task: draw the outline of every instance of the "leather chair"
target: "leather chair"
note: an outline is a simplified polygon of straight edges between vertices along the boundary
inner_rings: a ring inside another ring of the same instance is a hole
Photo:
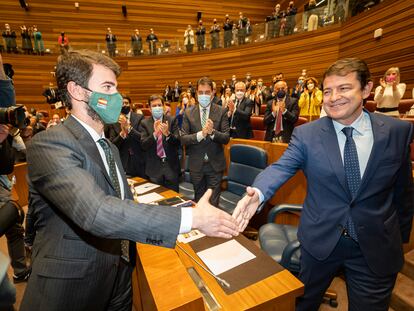
[[[194,190],[193,185],[191,182],[190,174],[189,169],[189,163],[188,156],[186,156],[184,162],[184,169],[182,173],[182,180],[179,185],[179,193],[186,197],[187,199],[194,200]]]
[[[376,110],[376,102],[372,100],[367,100],[364,106],[364,108],[370,112],[375,112]]]
[[[267,154],[265,150],[254,146],[235,144],[230,147],[230,162],[228,170],[228,175],[222,179],[227,180],[227,189],[221,193],[219,203],[219,208],[231,214],[233,213],[237,203],[242,197],[245,192],[246,187],[251,185],[258,174],[267,167]]]
[[[295,124],[294,123],[294,127],[295,127],[299,126],[308,122],[308,119],[304,117],[301,117],[299,116]]]
[[[264,138],[266,133],[266,129],[263,121],[264,117],[262,116],[251,116],[250,121],[252,127],[253,133],[253,139],[255,140],[259,140],[264,141]]]
[[[265,252],[277,262],[292,273],[297,276],[300,270],[300,243],[297,239],[297,226],[274,223],[277,215],[284,212],[299,213],[302,211],[302,206],[294,204],[281,204],[275,206],[268,212],[267,223],[260,227],[259,232],[259,240],[261,249]],[[332,307],[337,307],[337,293],[327,290],[324,297]]]

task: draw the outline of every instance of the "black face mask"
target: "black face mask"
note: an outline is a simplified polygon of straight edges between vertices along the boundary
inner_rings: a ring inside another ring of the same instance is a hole
[[[282,89],[277,92],[277,97],[278,99],[282,99],[286,96],[286,92]]]
[[[121,109],[121,113],[126,115],[127,114],[130,112],[130,107],[128,106],[123,106]]]

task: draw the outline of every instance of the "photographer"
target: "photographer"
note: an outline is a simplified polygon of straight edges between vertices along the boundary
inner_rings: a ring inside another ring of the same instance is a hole
[[[13,172],[15,156],[12,148],[13,140],[13,136],[9,134],[14,131],[16,127],[18,119],[24,118],[24,113],[18,117],[16,112],[9,113],[11,106],[15,105],[15,98],[14,89],[12,81],[5,73],[1,56],[0,57],[0,151],[0,237],[5,233],[7,240],[8,250],[14,272],[13,279],[15,283],[27,281],[31,271],[26,266],[26,262],[23,238],[23,232],[22,223],[23,219],[21,211],[17,209],[17,204],[11,200],[11,192],[12,184],[7,175]],[[9,73],[12,73],[11,66]]]

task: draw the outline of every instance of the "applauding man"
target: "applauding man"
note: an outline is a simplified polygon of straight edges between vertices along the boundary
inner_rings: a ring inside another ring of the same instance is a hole
[[[183,121],[181,141],[186,147],[186,151],[189,157],[189,170],[195,193],[195,199],[197,202],[208,188],[214,189],[210,200],[211,204],[217,206],[219,201],[221,179],[226,165],[223,148],[223,145],[227,144],[229,140],[229,127],[227,115],[224,109],[217,105],[211,103],[213,96],[213,81],[206,77],[202,77],[197,84],[197,94],[198,104],[194,109],[186,110]]]
[[[180,144],[178,126],[176,120],[171,117],[164,114],[164,101],[161,95],[152,95],[148,101],[153,117],[143,120],[140,127],[142,148],[146,151],[146,174],[151,181],[178,192],[179,177],[180,167],[178,155],[178,151]]]

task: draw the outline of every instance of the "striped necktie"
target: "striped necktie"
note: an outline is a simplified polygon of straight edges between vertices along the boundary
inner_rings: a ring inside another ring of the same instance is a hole
[[[118,178],[115,162],[112,152],[108,143],[106,139],[102,138],[98,140],[98,142],[104,151],[105,156],[109,167],[109,173],[111,181],[114,187],[118,197],[121,198],[121,190]],[[127,240],[121,240],[121,256],[124,260],[128,262],[130,261],[129,254],[129,241]]]
[[[352,137],[353,132],[354,128],[350,127],[344,127],[342,130],[346,137],[346,141],[344,149],[344,166],[345,174],[348,186],[353,198],[354,198],[360,186],[361,180],[360,170],[359,165],[358,156],[355,142]],[[356,232],[354,223],[350,214],[345,225],[347,230],[350,237],[356,241],[358,241],[357,233]]]

